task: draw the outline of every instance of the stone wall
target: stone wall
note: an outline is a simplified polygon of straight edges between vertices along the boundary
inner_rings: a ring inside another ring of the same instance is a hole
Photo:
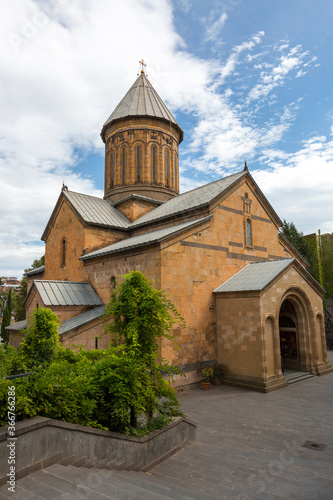
[[[282,303],[287,299],[293,302],[297,316],[297,329],[299,369],[319,375],[333,371],[327,361],[322,304],[320,289],[311,278],[305,272],[301,266],[293,264],[281,275],[274,280],[262,291],[231,292],[225,293],[216,293],[218,362],[225,367],[224,380],[235,385],[268,392],[286,385],[281,366],[280,336],[279,329],[279,316]]]

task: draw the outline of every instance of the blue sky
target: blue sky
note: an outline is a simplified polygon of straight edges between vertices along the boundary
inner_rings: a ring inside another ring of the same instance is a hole
[[[316,4],[307,0],[221,0],[216,1],[182,0],[99,0],[19,0],[12,2],[1,3],[0,90],[0,173],[2,181],[0,185],[0,275],[18,275],[45,251],[40,237],[59,195],[63,180],[73,191],[103,196],[104,164],[104,147],[99,135],[102,125],[136,78],[140,59],[146,59],[148,78],[175,116],[184,131],[184,141],[180,147],[181,192],[242,169],[246,160],[253,176],[281,218],[293,222],[305,234],[318,231],[333,232],[333,160],[332,39],[333,9],[330,0],[322,0]]]

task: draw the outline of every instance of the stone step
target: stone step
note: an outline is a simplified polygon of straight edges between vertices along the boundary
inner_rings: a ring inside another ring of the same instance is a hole
[[[154,473],[140,472],[124,471],[116,471],[113,477],[116,476],[121,478],[127,482],[138,485],[156,494],[161,493],[173,499],[188,500],[201,500],[204,498],[208,500],[218,500],[230,496],[231,499],[235,498],[235,492],[229,488],[218,485],[218,491],[214,491],[207,478],[207,482],[193,476],[187,478],[186,486],[179,485],[173,477],[165,477]],[[110,471],[104,471],[100,471],[107,476]]]
[[[313,378],[314,376],[314,374],[308,373],[304,373],[301,375],[299,375],[292,378],[288,379],[288,384],[291,384],[302,381],[309,378]]]
[[[104,470],[103,475],[99,469],[92,470],[84,467],[79,467],[69,466],[65,467],[57,464],[42,471],[45,475],[52,476],[60,481],[64,479],[72,483],[71,490],[73,494],[73,486],[76,487],[75,494],[80,498],[94,498],[96,494],[100,499],[125,500],[139,500],[141,499],[154,500],[158,499],[163,500],[169,500],[174,499],[173,493],[166,495],[161,491],[156,497],[156,492],[151,491],[144,485],[138,484],[136,480],[130,482],[123,476],[119,476],[120,472],[111,470]],[[179,496],[179,500],[187,500],[188,497]],[[134,472],[130,474],[138,474]]]

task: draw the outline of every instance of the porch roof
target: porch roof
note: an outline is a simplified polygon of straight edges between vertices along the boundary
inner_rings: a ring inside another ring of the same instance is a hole
[[[263,290],[270,282],[289,266],[292,262],[297,261],[293,258],[287,259],[279,259],[281,260],[254,262],[249,264],[236,274],[224,283],[214,290],[214,293],[221,292],[259,291]]]

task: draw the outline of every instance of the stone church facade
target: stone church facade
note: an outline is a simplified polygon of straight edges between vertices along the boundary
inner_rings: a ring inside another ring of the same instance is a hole
[[[176,380],[176,385],[192,384],[198,380],[197,367],[203,364],[223,364],[225,382],[266,392],[286,386],[287,382],[282,371],[281,356],[285,367],[318,375],[333,371],[327,360],[322,300],[323,290],[306,270],[306,262],[279,232],[281,221],[247,169],[179,195],[178,147],[183,138],[183,131],[142,71],[138,78],[103,126],[101,137],[105,144],[105,193],[103,199],[73,192],[63,188],[42,237],[45,242],[45,267],[27,273],[30,283],[25,303],[28,319],[34,307],[50,307],[60,318],[60,338],[64,345],[84,345],[87,349],[107,347],[110,339],[102,335],[104,323],[103,312],[117,278],[133,270],[139,270],[152,280],[155,287],[165,291],[186,321],[186,329],[175,325],[173,342],[166,340],[160,345],[161,356],[181,368],[185,375]],[[17,327],[10,334],[10,343],[17,346],[22,336]]]

